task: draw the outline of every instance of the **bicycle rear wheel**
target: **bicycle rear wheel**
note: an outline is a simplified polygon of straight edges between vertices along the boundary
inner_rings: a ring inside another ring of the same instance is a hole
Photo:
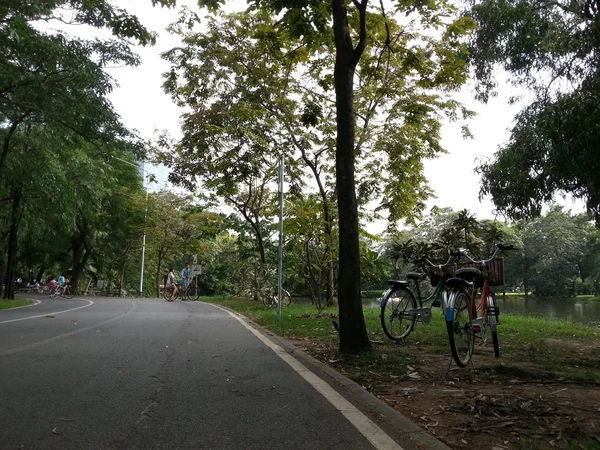
[[[63,296],[68,299],[72,299],[74,296],[75,295],[73,287],[69,285],[67,285],[63,290]]]
[[[465,367],[470,363],[474,346],[474,335],[471,323],[471,316],[470,312],[471,306],[471,298],[468,292],[461,288],[456,294],[456,296],[453,310],[446,315],[446,324],[451,352],[454,360],[459,367]]]
[[[496,305],[496,303],[494,294],[491,290],[487,298],[486,311],[486,320],[490,328],[495,357],[500,357],[499,344],[497,330],[497,326],[499,323],[499,309]]]
[[[411,291],[405,287],[399,287],[388,292],[382,300],[381,306],[380,319],[383,331],[392,341],[403,341],[411,332],[414,328],[416,320],[416,316],[410,316],[406,312],[417,307],[416,299]]]

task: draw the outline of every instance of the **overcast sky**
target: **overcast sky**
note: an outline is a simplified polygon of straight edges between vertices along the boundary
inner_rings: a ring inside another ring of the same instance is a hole
[[[466,208],[476,215],[478,219],[493,218],[493,206],[489,200],[479,201],[479,178],[474,172],[476,160],[491,156],[501,144],[507,142],[513,118],[521,105],[508,105],[508,98],[516,93],[515,89],[504,84],[500,94],[485,105],[473,100],[472,90],[466,87],[457,98],[478,113],[477,117],[467,122],[475,139],[464,140],[461,136],[461,127],[465,122],[444,125],[442,133],[442,144],[450,153],[425,163],[425,173],[437,198],[429,200],[428,206],[450,207],[455,210]],[[177,18],[177,11],[160,8],[151,8],[149,0],[119,0],[117,3],[139,17],[142,23],[159,34],[157,45],[150,48],[139,48],[138,52],[142,58],[143,64],[136,68],[117,68],[109,70],[120,86],[111,94],[110,98],[126,126],[137,129],[144,137],[151,137],[156,129],[167,129],[173,137],[179,136],[179,110],[162,91],[162,75],[168,68],[168,64],[160,58],[160,53],[179,45],[178,39],[166,32],[165,27]],[[557,199],[574,212],[583,212],[582,203]],[[198,9],[194,0],[179,0],[178,4],[187,6],[191,9]],[[151,169],[159,175],[161,188],[166,182],[166,171]]]

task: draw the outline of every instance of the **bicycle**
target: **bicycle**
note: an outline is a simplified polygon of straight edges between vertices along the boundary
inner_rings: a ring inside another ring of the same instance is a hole
[[[408,281],[388,280],[390,287],[382,297],[380,305],[380,319],[384,333],[393,341],[403,342],[415,328],[418,321],[428,326],[431,321],[431,309],[435,306],[441,306],[446,323],[451,353],[458,366],[465,367],[470,361],[474,344],[470,321],[469,312],[471,308],[471,297],[466,289],[471,284],[466,280],[454,277],[456,264],[451,261],[460,259],[461,253],[454,251],[444,265],[436,265],[425,259],[429,266],[427,270],[432,286],[435,286],[433,293],[422,299],[420,283],[426,276],[422,273],[411,273],[407,274]],[[394,330],[395,323],[399,325],[397,334]]]
[[[68,299],[72,299],[75,295],[74,290],[71,285],[67,282],[61,287],[57,287],[56,289],[52,290],[51,290],[49,295],[51,299],[55,299],[58,296]]]
[[[191,279],[193,280],[183,289],[180,284],[176,284],[178,288],[173,300],[179,298],[183,301],[194,301],[199,299],[200,295],[200,290],[197,284],[195,279]],[[171,296],[171,292],[164,288],[163,292],[163,296],[165,300],[169,300]]]
[[[278,305],[278,297],[277,290],[273,291],[274,290],[266,290],[263,296],[263,302],[265,306],[269,307]],[[289,306],[291,303],[291,297],[290,293],[286,290],[282,288],[281,294],[282,300],[282,306]]]
[[[455,276],[473,282],[470,293],[472,299],[470,312],[473,334],[478,333],[483,343],[488,339],[488,329],[490,332],[495,358],[500,356],[497,328],[500,323],[499,317],[500,313],[492,287],[504,285],[504,260],[496,257],[500,251],[512,251],[516,250],[513,245],[497,244],[490,258],[482,260],[473,260],[464,248],[458,251],[469,261],[462,264],[463,268],[457,270]],[[481,294],[478,305],[474,298],[478,288],[481,288]]]

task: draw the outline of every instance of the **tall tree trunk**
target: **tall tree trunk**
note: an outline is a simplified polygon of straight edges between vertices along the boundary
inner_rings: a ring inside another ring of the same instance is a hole
[[[78,293],[78,288],[79,280],[87,264],[91,254],[90,236],[89,235],[90,232],[87,220],[82,212],[78,211],[76,218],[76,224],[78,231],[77,235],[73,239],[73,257],[72,274],[70,279],[70,283],[73,288],[75,293]]]
[[[13,188],[11,195],[13,199],[11,211],[11,222],[8,240],[8,253],[6,271],[6,283],[4,295],[4,299],[14,299],[15,293],[16,265],[17,261],[18,241],[18,231],[21,213],[21,192],[19,188]]]
[[[160,286],[162,282],[161,272],[163,260],[166,252],[159,248],[157,258],[157,262],[156,283],[156,297],[159,298],[161,297],[160,288]]]
[[[360,42],[354,50],[348,23],[347,11],[344,0],[333,0],[333,23],[336,51],[334,75],[336,98],[337,131],[336,148],[336,187],[338,200],[339,222],[339,285],[340,353],[354,354],[371,349],[363,314],[360,285],[360,260],[358,214],[354,177],[355,161],[354,147],[355,137],[355,123],[353,107],[353,82],[355,69],[366,44],[366,0],[362,0],[360,11]]]
[[[5,270],[6,266],[5,261],[5,255],[6,253],[4,249],[2,249],[2,253],[0,255],[0,298],[3,298],[5,290],[5,280],[6,282]]]
[[[43,275],[45,271],[45,269],[42,265],[39,269],[38,273],[35,279],[36,282],[41,284]]]

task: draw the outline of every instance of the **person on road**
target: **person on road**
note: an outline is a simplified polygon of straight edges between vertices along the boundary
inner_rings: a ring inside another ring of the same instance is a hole
[[[187,263],[184,268],[181,272],[182,277],[181,282],[182,288],[185,290],[189,284],[191,277],[192,272],[189,263]]]
[[[178,289],[175,280],[174,274],[174,270],[171,266],[168,273],[167,278],[165,285],[165,289],[166,289],[171,292],[170,296],[168,300],[168,301],[173,302]]]

